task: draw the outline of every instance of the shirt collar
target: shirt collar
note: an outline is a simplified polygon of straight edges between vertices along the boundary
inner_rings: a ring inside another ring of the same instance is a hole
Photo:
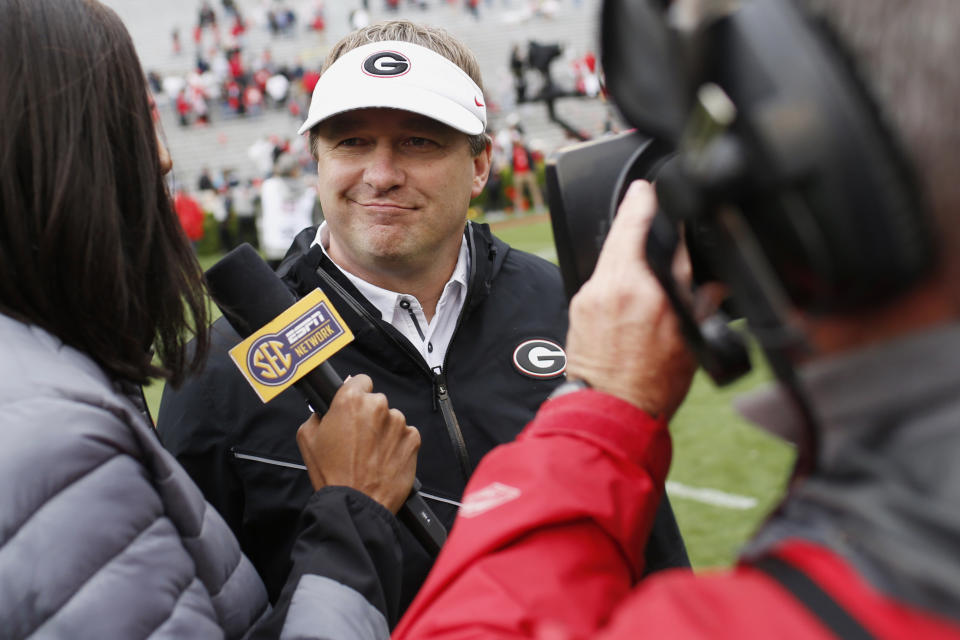
[[[380,313],[382,319],[391,322],[396,308],[402,298],[414,296],[401,292],[396,292],[385,289],[370,283],[349,272],[344,269],[332,259],[327,251],[329,244],[329,229],[325,220],[319,227],[312,245],[319,245],[326,256],[351,282],[360,292]],[[452,287],[461,287],[464,292],[469,284],[467,280],[470,266],[470,257],[467,243],[461,239],[460,249],[457,262],[453,274],[446,284],[437,307],[437,314],[441,313],[448,292],[453,293]]]

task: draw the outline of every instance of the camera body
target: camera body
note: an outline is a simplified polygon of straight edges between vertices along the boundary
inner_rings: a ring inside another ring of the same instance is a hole
[[[749,3],[711,3],[709,13],[678,19],[677,12],[696,2],[649,0],[606,0],[602,15],[601,56],[608,92],[635,133],[560,152],[548,164],[548,190],[560,264],[570,294],[588,277],[620,197],[632,178],[654,179],[660,206],[647,242],[647,260],[674,306],[689,343],[706,369],[720,383],[743,373],[745,353],[734,354],[717,318],[698,326],[669,269],[683,226],[694,264],[695,281],[719,280],[729,285],[736,309],[744,316],[779,377],[789,377],[796,354],[806,346],[788,319],[793,309],[814,313],[846,313],[875,308],[906,290],[929,272],[937,259],[926,207],[904,153],[839,40],[797,0],[755,0]]]
[[[548,157],[545,169],[547,195],[558,258],[568,297],[572,297],[593,272],[601,248],[619,204],[630,182],[635,179],[652,180],[661,166],[671,154],[665,145],[637,132],[631,131],[565,147]]]
[[[677,154],[661,141],[633,130],[563,147],[546,159],[545,176],[552,228],[567,295],[570,299],[592,273],[611,223],[630,184],[639,179],[656,183],[662,172],[670,174]],[[691,219],[683,224],[683,234],[692,256],[694,282],[698,284],[718,279],[711,269],[711,236]]]
[[[637,179],[655,181],[664,174],[668,185],[677,157],[664,143],[632,131],[566,147],[552,154],[546,165],[546,185],[552,225],[559,263],[568,297],[572,297],[593,272],[602,246],[618,208],[630,184]],[[681,327],[687,340],[705,369],[718,384],[730,382],[751,369],[742,337],[727,328],[728,318],[739,316],[732,309],[732,301],[728,299],[719,313],[698,326],[689,315],[680,315]],[[646,250],[648,262],[676,307],[683,304],[683,296],[673,281],[671,271],[674,253],[679,242],[678,228],[661,215],[656,220],[648,238]],[[711,234],[691,218],[681,224],[692,262],[694,284],[719,279],[711,270],[714,261]]]

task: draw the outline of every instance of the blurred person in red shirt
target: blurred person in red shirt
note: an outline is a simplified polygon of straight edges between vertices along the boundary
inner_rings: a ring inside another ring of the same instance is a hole
[[[192,197],[185,189],[181,188],[177,190],[174,200],[174,207],[181,225],[185,233],[195,248],[197,243],[204,236],[204,214],[202,209],[197,200]]]

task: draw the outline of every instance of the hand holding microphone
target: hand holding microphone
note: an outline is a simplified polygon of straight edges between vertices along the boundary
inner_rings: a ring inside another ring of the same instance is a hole
[[[413,477],[420,440],[417,430],[407,426],[401,412],[389,409],[385,395],[371,394],[372,384],[365,375],[345,385],[326,359],[354,339],[351,332],[325,295],[318,288],[298,301],[249,244],[240,244],[206,272],[208,290],[231,325],[244,340],[230,351],[232,359],[264,403],[291,386],[296,386],[313,410],[331,414],[321,419],[314,417],[302,425],[297,437],[314,489],[340,483],[363,491],[395,513],[430,554],[437,555],[446,538],[445,528],[419,494],[420,483]]]
[[[315,491],[327,486],[349,486],[364,493],[396,514],[410,493],[414,482],[420,439],[418,429],[407,425],[405,417],[399,410],[390,408],[385,395],[372,393],[373,383],[369,377],[361,374],[347,379],[334,397],[322,419],[313,414],[297,431],[297,442]]]

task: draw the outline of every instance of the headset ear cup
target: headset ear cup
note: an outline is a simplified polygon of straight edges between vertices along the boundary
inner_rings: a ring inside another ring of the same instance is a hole
[[[863,265],[858,276],[866,284],[864,288],[869,289],[870,283],[885,282],[875,295],[879,301],[895,296],[929,273],[936,261],[936,244],[933,238],[929,208],[899,135],[889,122],[870,88],[865,82],[854,57],[825,19],[806,11],[804,17],[809,27],[835,58],[838,72],[846,78],[850,91],[858,96],[863,106],[863,117],[875,130],[875,138],[882,152],[868,157],[877,178],[873,183],[880,194],[877,200],[888,205],[874,213],[874,219],[880,219],[880,228],[876,235],[879,248],[877,252],[887,258],[878,264],[874,262]]]
[[[747,190],[739,203],[792,301],[803,309],[828,312],[856,310],[883,303],[909,287],[930,270],[935,258],[927,211],[906,158],[844,48],[828,26],[791,0],[764,0],[747,4],[724,21],[711,54],[723,85],[739,109],[736,134],[752,154]]]

